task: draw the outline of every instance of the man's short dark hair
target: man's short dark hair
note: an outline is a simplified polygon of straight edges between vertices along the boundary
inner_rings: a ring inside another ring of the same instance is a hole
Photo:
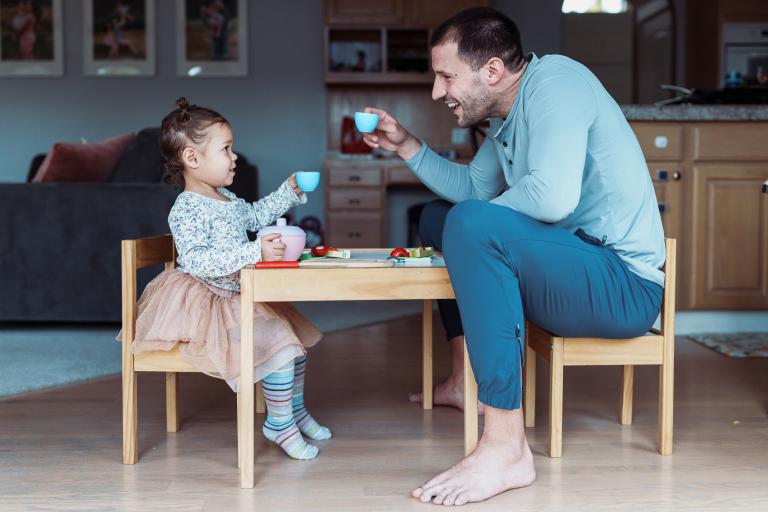
[[[500,58],[506,66],[515,71],[519,69],[525,61],[522,50],[520,33],[515,23],[508,17],[496,10],[488,7],[477,7],[464,10],[440,24],[433,32],[430,41],[430,49],[441,44],[452,42],[457,42],[459,57],[470,65],[473,71],[477,71],[493,57]]]

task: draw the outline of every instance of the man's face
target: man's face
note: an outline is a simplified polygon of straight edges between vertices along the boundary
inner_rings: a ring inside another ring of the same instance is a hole
[[[442,101],[457,117],[457,122],[460,127],[467,127],[472,126],[490,117],[493,104],[492,97],[486,83],[482,80],[481,75],[484,68],[474,72],[470,65],[459,57],[457,42],[448,42],[434,47],[431,53],[433,70],[436,76],[433,87],[432,96],[435,101]]]

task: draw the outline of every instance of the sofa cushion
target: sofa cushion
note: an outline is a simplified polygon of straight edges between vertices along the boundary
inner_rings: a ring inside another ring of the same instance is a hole
[[[160,129],[154,127],[141,130],[133,141],[126,147],[117,164],[110,180],[112,182],[134,183],[141,182],[160,182],[164,173],[163,160],[159,145]]]
[[[125,148],[136,137],[132,132],[93,143],[56,143],[46,157],[32,181],[36,183],[59,182],[107,182]]]

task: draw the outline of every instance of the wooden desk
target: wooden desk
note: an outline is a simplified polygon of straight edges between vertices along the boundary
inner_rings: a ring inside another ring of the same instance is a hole
[[[241,270],[241,383],[253,382],[253,302],[336,301],[361,300],[423,300],[423,377],[424,409],[432,409],[432,301],[436,299],[453,299],[454,295],[445,266],[374,268],[324,269],[256,269],[251,265]],[[252,488],[254,484],[254,385],[242,385],[238,394],[238,442],[241,488]],[[477,388],[465,348],[464,366],[465,380],[465,450],[470,451],[476,446],[478,433],[477,408]]]

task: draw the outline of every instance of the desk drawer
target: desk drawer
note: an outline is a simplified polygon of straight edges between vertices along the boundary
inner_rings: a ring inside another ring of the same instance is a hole
[[[378,213],[356,212],[358,213],[327,213],[327,226],[325,242],[330,245],[341,248],[354,248],[379,247],[383,246],[382,226],[384,217]]]
[[[380,189],[376,188],[334,188],[329,191],[329,208],[335,210],[342,210],[346,209],[357,210],[380,210],[382,207],[382,194]]]
[[[329,171],[329,184],[332,186],[380,186],[382,180],[380,168],[331,168]]]
[[[631,126],[639,142],[646,160],[646,161],[657,160],[667,161],[672,160],[681,160],[683,153],[683,127],[679,125],[666,124],[662,123],[632,123]]]

